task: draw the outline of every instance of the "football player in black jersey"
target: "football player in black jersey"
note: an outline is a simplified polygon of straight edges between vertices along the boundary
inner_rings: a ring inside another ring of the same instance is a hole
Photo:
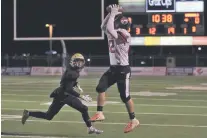
[[[79,53],[75,53],[71,58],[70,63],[67,69],[64,73],[62,77],[60,82],[60,86],[53,91],[50,96],[53,100],[53,101],[48,110],[49,111],[44,112],[36,111],[32,111],[24,110],[22,118],[22,124],[25,124],[26,120],[30,117],[41,118],[41,119],[52,120],[54,116],[58,113],[65,104],[81,112],[83,120],[88,128],[88,133],[91,134],[95,133],[96,134],[100,134],[104,131],[96,129],[92,126],[90,121],[89,120],[90,118],[88,112],[88,107],[83,104],[82,103],[79,99],[79,98],[87,102],[91,102],[92,98],[88,95],[84,95],[77,93],[74,89],[74,87],[78,87],[77,83],[77,79],[78,79],[80,75],[80,71],[84,68],[85,62],[84,57]]]

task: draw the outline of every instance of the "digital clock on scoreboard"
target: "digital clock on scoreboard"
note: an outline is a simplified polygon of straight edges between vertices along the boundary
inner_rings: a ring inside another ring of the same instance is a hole
[[[130,30],[132,36],[173,36],[171,35],[178,36],[200,36],[204,35],[204,0],[119,0],[119,4],[124,8],[124,14],[128,17],[132,24]]]
[[[141,14],[135,14],[127,15],[131,23],[131,27],[130,30],[129,30],[132,36],[169,36],[173,35],[178,36],[200,36],[204,35],[204,14],[202,13],[153,13],[143,14],[139,13]]]
[[[131,41],[131,45],[139,46],[146,46],[151,45],[158,46],[162,45],[163,46],[179,46],[184,45],[182,46],[197,45],[207,45],[207,37],[203,35],[205,35],[204,19],[206,16],[204,13],[204,4],[207,0],[119,0],[119,5],[124,8],[123,14],[128,17],[131,23],[131,26],[129,30],[132,37]]]

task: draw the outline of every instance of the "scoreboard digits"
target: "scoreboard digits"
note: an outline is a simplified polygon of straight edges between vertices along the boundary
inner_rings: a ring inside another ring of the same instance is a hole
[[[130,30],[129,30],[133,37],[134,36],[167,36],[165,35],[172,36],[170,35],[183,36],[202,35],[204,35],[204,17],[203,13],[151,13],[149,14],[145,14],[143,15],[139,14],[131,15],[129,16],[129,20],[132,24]]]
[[[172,23],[173,22],[173,18],[172,14],[153,14],[151,17],[151,22],[154,23]]]
[[[154,27],[150,28],[149,29],[149,34],[154,35],[156,34],[157,29]]]
[[[206,32],[205,25],[204,21],[207,16],[205,15],[206,5],[207,0],[118,0],[120,6],[122,6],[124,10],[124,16],[128,17],[131,24],[129,31],[132,37],[131,45],[137,45],[141,46],[146,45],[163,46],[167,45],[171,46],[180,45],[184,46],[191,45],[207,45],[207,37],[204,37]]]

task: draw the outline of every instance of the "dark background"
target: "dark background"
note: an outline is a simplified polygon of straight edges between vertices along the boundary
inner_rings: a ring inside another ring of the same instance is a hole
[[[2,49],[2,55],[7,54],[11,55],[16,54],[28,53],[32,54],[43,55],[45,51],[49,50],[49,41],[14,41],[13,38],[13,0],[2,0],[2,45],[1,43]],[[100,34],[98,29],[97,29],[100,25],[100,19],[100,12],[93,13],[96,10],[88,10],[88,12],[85,11],[86,7],[92,8],[91,3],[85,0],[81,0],[85,2],[78,5],[77,0],[68,0],[68,7],[71,12],[63,16],[66,22],[74,24],[72,32],[80,31],[78,28],[84,28],[90,30],[89,26],[94,26],[96,32],[93,32],[93,34]],[[67,47],[68,53],[80,52],[84,54],[89,54],[96,55],[101,54],[105,55],[108,54],[107,40],[81,41],[80,40],[74,41],[66,41],[66,45]],[[161,53],[163,54],[167,54],[188,55],[195,54],[198,52],[196,47],[191,46],[185,47],[184,46],[180,47],[148,47],[144,46],[142,47],[132,47],[133,53],[139,55],[156,55]],[[53,50],[55,50],[59,53],[61,53],[62,49],[59,41],[53,41]],[[52,11],[59,11],[64,9],[57,7],[49,7],[45,4],[44,9],[45,7],[45,12]],[[29,22],[33,22],[35,25],[36,21],[32,19],[32,16],[27,14],[30,12],[21,12],[23,18],[28,17]],[[117,3],[117,0],[105,0],[105,7],[110,4]],[[204,46],[199,52],[203,54],[207,54],[207,47]],[[38,13],[38,9],[44,7],[38,7],[38,5],[34,5],[37,10],[37,15],[43,18],[44,14]],[[63,18],[57,14],[56,16],[56,23]],[[45,31],[39,33],[45,35],[47,31],[46,27],[41,29]],[[48,18],[43,24],[54,21],[55,20],[49,20],[52,18]],[[29,28],[21,26],[24,31],[27,32]],[[21,8],[29,10],[26,5]],[[94,19],[94,24],[90,22],[93,17]],[[23,25],[25,19],[22,19],[21,25]],[[21,2],[28,2],[28,0],[21,0]],[[101,8],[94,5],[94,9]],[[82,14],[77,13],[83,9],[85,10],[81,12]],[[207,22],[205,18],[205,27]],[[99,1],[97,0],[88,0],[91,1]],[[205,17],[207,15],[205,9]],[[76,4],[72,4],[76,1]]]
[[[48,30],[45,26],[46,23],[55,24],[53,33],[53,37],[76,37],[93,36],[91,37],[97,36],[101,36],[101,32],[100,25],[102,20],[101,17],[101,0],[60,0],[62,1],[54,0],[42,0],[40,3],[35,0],[17,0],[17,37],[48,37]],[[92,5],[98,5],[95,7]],[[84,5],[91,5],[87,6]]]

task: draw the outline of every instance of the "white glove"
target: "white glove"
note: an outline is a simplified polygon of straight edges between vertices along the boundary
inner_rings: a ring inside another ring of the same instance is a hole
[[[78,86],[78,83],[72,88],[76,89],[77,88],[81,94],[82,92],[83,94],[83,90],[80,86],[79,84]]]
[[[115,16],[114,17],[119,14],[122,14],[122,12],[119,12],[120,6],[115,4],[109,6],[111,9],[111,16]]]
[[[77,85],[76,88],[80,91],[78,92],[83,93],[83,89],[79,86],[81,85]]]
[[[79,86],[81,85],[78,85],[78,91],[79,89],[80,93],[83,93],[83,89]]]
[[[80,95],[80,98],[87,102],[92,102],[92,98],[88,95]]]

